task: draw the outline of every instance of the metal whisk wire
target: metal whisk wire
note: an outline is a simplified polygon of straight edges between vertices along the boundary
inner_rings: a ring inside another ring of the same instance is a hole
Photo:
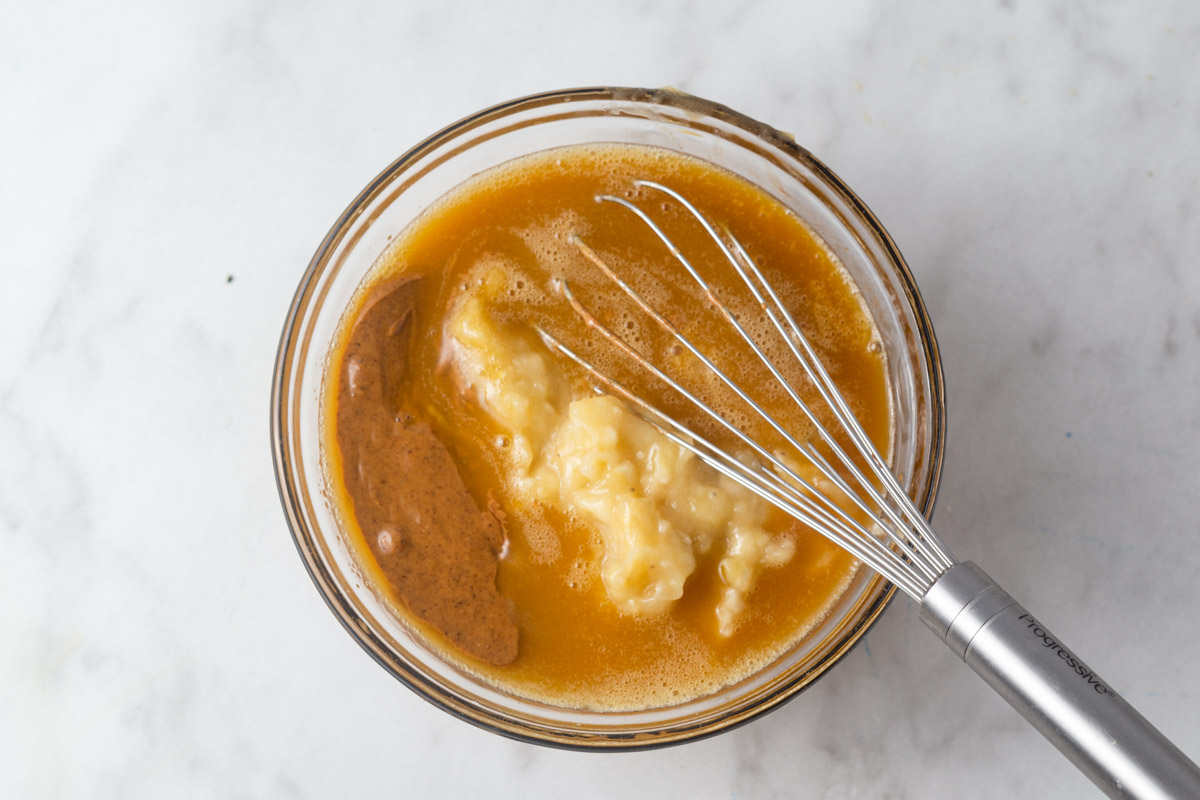
[[[635,214],[662,242],[700,288],[710,304],[768,370],[855,483],[853,487],[811,442],[802,442],[622,278],[578,236],[571,237],[573,244],[639,307],[749,407],[865,515],[875,534],[809,481],[654,364],[619,335],[599,321],[574,294],[566,281],[559,281],[559,290],[586,324],[734,436],[764,460],[752,466],[737,459],[620,384],[541,327],[537,328],[544,342],[579,365],[634,406],[639,414],[679,445],[691,451],[710,466],[848,550],[915,599],[920,599],[939,576],[956,563],[901,487],[844,400],[804,334],[740,241],[728,231],[720,232],[690,201],[669,187],[650,181],[636,181],[634,185],[669,195],[701,224],[741,279],[844,430],[867,467],[865,473],[831,433],[682,250],[644,210],[626,198],[600,194],[596,201],[615,203]]]
[[[738,456],[717,445],[616,380],[540,326],[535,326],[546,345],[578,364],[603,385],[625,399],[648,422],[716,470],[844,548],[919,602],[922,621],[1098,786],[1112,797],[1155,798],[1200,797],[1200,769],[971,561],[957,562],[918,511],[855,417],[799,326],[740,241],[730,231],[719,231],[685,196],[657,182],[638,180],[635,186],[667,195],[689,212],[703,227],[741,279],[844,432],[866,469],[851,457],[687,257],[656,221],[634,202],[612,195],[598,195],[597,202],[618,204],[636,215],[662,242],[702,291],[712,306],[767,369],[812,426],[833,459],[826,458],[812,441],[801,442],[576,235],[572,244],[664,330],[746,404],[865,516],[866,526],[820,488],[674,379],[590,312],[562,279],[557,288],[585,324],[729,433],[755,455]]]

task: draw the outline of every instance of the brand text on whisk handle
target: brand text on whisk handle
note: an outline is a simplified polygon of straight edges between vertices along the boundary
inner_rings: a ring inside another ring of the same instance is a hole
[[[1051,650],[1074,672],[1088,683],[1098,694],[1116,696],[1115,692],[1104,684],[1101,680],[1090,668],[1052,637],[1038,621],[1027,613],[1023,613],[1018,619],[1026,623],[1029,631],[1036,637],[1042,641],[1043,646]]]

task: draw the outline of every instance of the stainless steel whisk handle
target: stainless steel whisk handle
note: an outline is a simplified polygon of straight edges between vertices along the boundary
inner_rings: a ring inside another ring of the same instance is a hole
[[[1111,798],[1200,798],[1200,769],[1058,639],[972,562],[960,562],[934,583],[921,602],[921,617],[926,625],[1013,707]]]

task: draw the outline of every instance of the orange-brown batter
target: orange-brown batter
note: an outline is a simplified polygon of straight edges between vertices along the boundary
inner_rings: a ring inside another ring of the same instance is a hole
[[[381,594],[443,655],[505,689],[563,706],[639,709],[686,700],[737,680],[769,662],[824,617],[858,567],[842,550],[772,509],[763,524],[774,542],[788,544],[790,559],[758,567],[734,624],[722,631],[714,612],[727,592],[720,566],[729,555],[722,541],[700,549],[679,598],[661,612],[636,614],[614,603],[599,576],[604,544],[585,516],[532,500],[517,488],[509,432],[466,385],[447,329],[462,296],[481,295],[498,330],[549,360],[576,399],[591,395],[591,382],[581,370],[544,350],[530,326],[535,321],[713,439],[723,440],[711,424],[587,332],[551,283],[563,277],[599,317],[628,335],[656,362],[693,381],[701,393],[771,448],[785,449],[777,437],[702,373],[675,344],[624,299],[569,240],[578,234],[741,382],[751,387],[803,441],[809,424],[703,303],[702,296],[654,236],[626,210],[593,200],[600,192],[632,197],[652,211],[744,320],[762,318],[706,235],[678,208],[631,184],[634,178],[656,179],[684,193],[716,222],[733,230],[781,293],[875,443],[886,453],[891,433],[884,362],[871,321],[847,276],[804,225],[761,190],[705,163],[654,148],[611,146],[548,151],[478,176],[443,199],[396,239],[347,311],[326,386],[326,459],[332,496],[365,570]],[[352,396],[351,367],[359,362],[379,365],[378,400]],[[797,372],[790,376],[806,396],[810,392]]]

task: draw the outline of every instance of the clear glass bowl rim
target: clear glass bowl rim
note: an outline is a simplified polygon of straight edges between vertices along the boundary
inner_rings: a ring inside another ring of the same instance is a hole
[[[312,534],[304,520],[289,440],[290,375],[295,366],[296,347],[314,287],[349,226],[397,175],[462,132],[526,109],[580,100],[609,100],[673,106],[704,115],[735,127],[796,159],[847,205],[875,239],[900,284],[906,303],[913,314],[923,356],[931,410],[927,478],[919,490],[921,512],[931,518],[938,493],[945,449],[946,405],[940,353],[932,324],[915,281],[895,243],[867,206],[836,174],[786,134],[720,104],[674,90],[609,87],[584,87],[529,95],[489,107],[464,118],[431,135],[396,159],[362,190],[333,225],[309,263],[291,303],[281,335],[273,377],[271,401],[271,440],[277,487],[293,540],[310,576],[325,601],[344,628],[376,662],[412,691],[441,709],[472,724],[513,739],[571,750],[644,750],[693,741],[726,732],[784,704],[813,683],[853,648],[876,622],[895,596],[896,588],[889,584],[817,666],[807,670],[781,689],[759,699],[753,707],[695,728],[680,729],[667,736],[579,738],[558,735],[476,712],[424,682],[418,672],[401,673],[376,650],[352,606],[337,591],[308,540]]]

